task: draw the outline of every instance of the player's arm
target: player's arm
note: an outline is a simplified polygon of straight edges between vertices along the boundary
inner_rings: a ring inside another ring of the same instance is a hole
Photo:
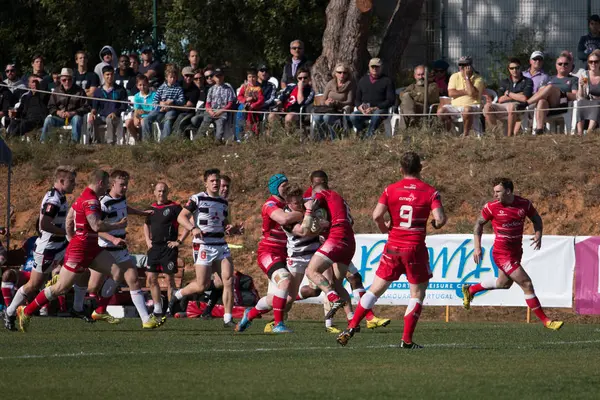
[[[447,219],[443,206],[439,206],[433,210],[432,211],[433,218],[431,222],[431,224],[434,229],[440,229],[446,224],[447,220]]]
[[[132,207],[128,205],[127,208],[127,213],[133,215],[144,216],[148,216],[154,214],[154,211],[152,210],[147,210],[143,211]]]
[[[66,234],[66,230],[55,225],[54,226],[53,220],[56,216],[60,210],[60,208],[58,205],[50,203],[45,203],[43,207],[40,217],[39,229],[46,232],[50,233],[54,235],[65,236]]]
[[[304,236],[305,235],[311,232],[311,228],[314,223],[313,212],[317,210],[319,206],[318,200],[313,197],[304,203],[305,211],[304,216],[302,220],[301,227]],[[288,215],[296,212],[291,213],[287,213],[284,212],[282,213]]]
[[[378,203],[375,208],[372,216],[373,220],[377,225],[381,233],[385,234],[389,233],[390,226],[386,222],[384,218],[385,215],[388,211],[388,206],[382,203]]]
[[[288,225],[294,224],[302,220],[302,213],[297,211],[286,212],[282,209],[278,208],[271,212],[270,217],[272,220],[283,226]]]
[[[533,246],[535,250],[539,250],[541,247],[543,231],[543,223],[541,217],[536,211],[535,214],[529,217],[534,227],[534,233],[535,231],[534,237],[530,240],[532,241],[531,246]]]
[[[74,212],[73,209],[71,208],[70,207],[66,217],[65,224],[65,229],[67,238],[70,242],[71,238],[75,235]]]
[[[87,222],[88,222],[91,228],[94,232],[101,233],[108,232],[113,230],[122,229],[127,226],[127,219],[126,217],[115,223],[110,223],[103,221],[97,213],[91,213],[86,215]]]
[[[483,232],[484,225],[489,221],[480,215],[474,227],[474,251],[473,255],[475,263],[478,264],[481,262],[482,256],[481,240]]]
[[[143,227],[144,236],[147,247],[149,249],[152,247],[151,234],[149,227],[149,226],[146,222]]]
[[[178,216],[177,221],[181,227],[189,232],[191,232],[193,236],[198,238],[202,238],[202,231],[191,222],[193,216],[192,212],[188,209],[184,207]]]
[[[309,228],[308,232],[304,232],[301,223],[297,223],[291,228],[291,233],[296,236],[303,237],[314,237],[319,236],[319,232],[312,232]]]

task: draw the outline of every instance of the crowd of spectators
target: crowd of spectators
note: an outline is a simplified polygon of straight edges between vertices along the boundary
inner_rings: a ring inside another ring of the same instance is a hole
[[[284,66],[281,80],[273,79],[266,65],[247,69],[244,84],[237,89],[226,80],[226,69],[209,65],[201,68],[199,51],[189,50],[188,64],[180,70],[173,64],[164,65],[154,58],[152,47],[143,47],[140,60],[135,53],[118,55],[111,46],[104,46],[99,53],[99,61],[92,70],[88,69],[90,61],[85,51],[78,51],[74,56],[75,69],[65,68],[47,73],[42,55],[32,56],[31,71],[20,78],[15,64],[8,64],[5,69],[6,78],[0,88],[0,117],[7,136],[25,136],[41,129],[40,141],[48,140],[52,128],[68,127],[72,142],[79,142],[84,131],[90,143],[122,144],[126,142],[124,136],[143,141],[166,138],[173,135],[192,138],[206,137],[212,129],[216,141],[224,141],[230,131],[234,140],[241,141],[264,132],[268,134],[273,124],[279,122],[288,130],[298,129],[298,119],[305,119],[315,139],[334,139],[351,128],[364,138],[372,137],[391,113],[399,113],[400,129],[420,124],[436,113],[444,129],[464,135],[497,129],[510,137],[526,129],[536,135],[543,134],[549,116],[567,113],[576,100],[573,130],[580,134],[596,128],[600,119],[600,43],[600,16],[592,15],[588,20],[589,34],[581,37],[576,57],[586,61],[587,68],[574,73],[574,56],[565,50],[556,60],[556,74],[551,76],[543,70],[546,57],[540,50],[533,51],[526,68],[517,57],[509,59],[506,66],[506,78],[493,84],[497,91],[490,90],[468,56],[459,58],[457,72],[449,74],[450,64],[440,59],[428,66],[418,64],[413,71],[414,83],[397,90],[393,78],[385,74],[383,60],[375,57],[368,62],[368,73],[355,82],[350,66],[339,62],[332,71],[332,78],[321,93],[316,93],[311,82],[311,62],[305,57],[303,41],[295,40],[290,45],[291,58]]]

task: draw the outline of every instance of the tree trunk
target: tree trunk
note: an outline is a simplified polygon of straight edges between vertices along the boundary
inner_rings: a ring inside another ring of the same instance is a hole
[[[369,13],[361,13],[356,6],[355,0],[331,0],[326,10],[326,26],[323,36],[323,50],[321,55],[314,64],[312,71],[313,86],[317,92],[322,92],[326,84],[332,77],[331,73],[338,62],[344,62],[350,66],[356,79],[362,74],[366,68],[368,55],[367,48],[369,17]]]

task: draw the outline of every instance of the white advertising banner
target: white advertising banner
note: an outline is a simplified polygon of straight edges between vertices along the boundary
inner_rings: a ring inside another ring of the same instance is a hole
[[[482,235],[483,261],[476,265],[473,259],[473,236],[464,234],[452,234],[450,235],[431,235],[426,238],[433,277],[430,281],[424,305],[444,306],[449,305],[457,306],[462,305],[461,286],[466,283],[473,284],[486,278],[498,276],[498,269],[491,256],[494,235]],[[530,247],[530,236],[524,236],[522,265],[532,279],[536,293],[542,305],[546,307],[572,307],[573,279],[575,260],[574,236],[544,236],[541,249],[537,251]],[[353,262],[363,277],[365,289],[370,286],[375,275],[383,249],[388,235],[376,234],[358,234],[356,251]],[[472,306],[526,306],[523,293],[518,285],[514,284],[510,289],[487,291],[478,294],[473,301]],[[404,274],[399,280],[393,283],[385,294],[379,299],[378,304],[385,305],[407,305],[409,297],[409,286]],[[307,302],[320,303],[322,299],[311,299]]]

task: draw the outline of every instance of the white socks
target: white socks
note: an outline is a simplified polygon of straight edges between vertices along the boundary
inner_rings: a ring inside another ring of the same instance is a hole
[[[481,281],[481,283],[480,283],[482,287],[489,290],[496,289],[497,287],[497,278],[493,277],[489,278],[487,278]]]
[[[148,322],[149,318],[149,314],[146,307],[145,300],[142,290],[131,290],[130,293],[131,298],[142,321],[144,323]]]
[[[153,311],[155,315],[156,314],[159,315],[163,313],[162,306],[162,302],[160,299],[158,302],[154,302],[154,307]]]
[[[228,323],[232,321],[232,314],[230,313],[225,313],[223,318],[224,322],[224,323]]]
[[[27,298],[23,291],[23,287],[20,287],[17,291],[13,298],[10,305],[7,309],[6,312],[9,316],[13,316],[16,315],[16,310],[20,305],[24,304]]]
[[[360,304],[364,309],[368,309],[369,310],[373,308],[378,299],[372,292],[368,291],[362,296],[360,300]]]

